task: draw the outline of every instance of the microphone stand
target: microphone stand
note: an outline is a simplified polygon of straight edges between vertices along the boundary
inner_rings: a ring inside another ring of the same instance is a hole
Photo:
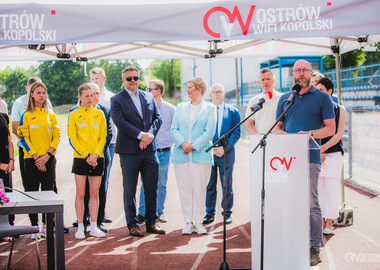
[[[223,209],[224,207],[223,216],[223,261],[219,269],[222,270],[228,270],[230,269],[228,264],[226,260],[226,213],[227,189],[226,185],[227,181],[226,176],[226,155],[228,144],[228,139],[232,132],[236,129],[241,125],[254,114],[258,111],[262,109],[263,105],[264,104],[257,104],[259,105],[254,108],[254,110],[251,114],[238,124],[225,134],[220,137],[214,144],[207,149],[206,148],[206,152],[208,152],[213,148],[220,143],[222,144],[224,152],[224,156],[223,154],[224,159],[223,170],[224,172],[222,184],[223,194]]]
[[[295,102],[294,97],[293,98],[288,106],[285,110],[276,121],[275,123],[263,137],[258,144],[254,149],[252,152],[253,153],[256,151],[259,146],[264,149],[263,150],[263,154],[262,161],[263,159],[262,176],[262,180],[261,201],[261,239],[260,260],[260,269],[263,270],[264,262],[264,237],[265,205],[265,155],[266,139],[269,134],[285,114]]]

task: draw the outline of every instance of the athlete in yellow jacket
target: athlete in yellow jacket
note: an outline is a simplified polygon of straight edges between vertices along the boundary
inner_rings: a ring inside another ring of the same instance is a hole
[[[38,191],[41,187],[41,190],[57,190],[55,181],[56,177],[56,161],[55,156],[60,138],[60,130],[57,124],[57,119],[55,114],[49,111],[47,100],[47,88],[42,82],[36,82],[32,84],[28,93],[28,100],[26,108],[26,112],[22,115],[18,129],[18,133],[21,137],[21,141],[24,147],[24,159],[25,176],[23,180],[25,191]],[[30,214],[29,216],[33,226],[38,226],[38,218],[37,214]],[[46,236],[45,216],[44,214],[42,219],[43,225],[41,232],[41,236]]]
[[[46,154],[50,147],[54,148],[53,152],[50,154],[54,155],[56,152],[60,138],[60,129],[57,125],[57,119],[55,114],[50,112],[45,111],[45,109],[41,108],[35,108],[34,112],[27,111],[22,115],[18,129],[18,133],[21,138],[21,142],[24,147],[24,158],[31,158],[35,153],[38,156],[42,156]]]
[[[84,159],[88,157],[88,155],[92,155],[96,153],[100,158],[104,157],[103,150],[106,142],[107,130],[107,126],[104,115],[102,111],[91,107],[85,107],[80,106],[69,114],[68,127],[68,135],[70,144],[74,150],[74,158],[80,158]]]

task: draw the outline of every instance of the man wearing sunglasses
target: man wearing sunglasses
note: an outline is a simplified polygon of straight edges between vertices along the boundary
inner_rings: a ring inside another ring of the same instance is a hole
[[[162,119],[162,124],[156,138],[158,147],[157,154],[159,161],[158,186],[157,193],[157,221],[163,223],[167,221],[164,215],[164,205],[167,193],[166,186],[168,175],[168,171],[170,163],[171,152],[171,148],[173,144],[173,140],[171,135],[170,130],[176,107],[173,105],[165,101],[162,96],[165,92],[164,82],[156,79],[148,82],[147,91],[153,94]],[[142,185],[140,194],[139,211],[138,219],[141,223],[145,218],[145,202],[144,189]]]
[[[156,225],[156,206],[158,175],[159,164],[156,151],[157,145],[155,138],[160,128],[162,121],[154,98],[152,94],[138,89],[139,83],[140,73],[138,69],[132,66],[128,66],[122,72],[122,79],[124,86],[123,90],[111,98],[111,116],[118,129],[115,152],[119,154],[123,177],[124,201],[124,207],[127,224],[131,236],[143,237],[143,234],[139,227],[139,223],[136,217],[135,195],[139,172],[142,176],[145,193],[146,210],[145,219],[147,232],[158,234],[165,234],[165,231]]]
[[[296,62],[293,67],[293,76],[295,83],[301,85],[301,90],[295,97],[295,103],[278,123],[272,132],[285,133],[309,133],[317,142],[320,146],[320,139],[334,135],[335,131],[335,115],[332,102],[329,95],[315,88],[310,83],[312,75],[313,74],[311,64],[305,60],[301,59]],[[309,153],[310,213],[310,265],[313,266],[321,262],[320,256],[320,252],[322,237],[322,215],[318,197],[318,181],[321,168],[321,155],[319,150],[312,149]],[[277,106],[276,118],[277,120],[288,105],[287,101],[291,93],[289,91],[281,96]]]

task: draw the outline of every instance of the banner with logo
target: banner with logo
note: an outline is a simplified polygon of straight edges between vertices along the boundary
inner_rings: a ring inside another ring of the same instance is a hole
[[[261,233],[261,206],[263,166],[265,166],[265,176],[264,180],[265,190],[264,219],[264,269],[301,270],[309,268],[309,162],[308,154],[309,142],[308,134],[269,134],[266,140],[265,157],[265,162],[263,162],[263,148],[259,148],[250,156],[251,202],[251,225],[252,247],[252,269],[260,269]],[[262,138],[262,134],[250,135],[250,152],[256,147]]]
[[[59,43],[123,42],[166,41],[209,40],[230,40],[323,37],[380,34],[380,17],[377,13],[380,8],[380,0],[315,0],[311,1],[285,0],[245,0],[243,1],[222,1],[185,3],[157,4],[153,2],[149,4],[104,5],[40,4],[27,3],[17,4],[0,4],[0,45],[54,44]]]

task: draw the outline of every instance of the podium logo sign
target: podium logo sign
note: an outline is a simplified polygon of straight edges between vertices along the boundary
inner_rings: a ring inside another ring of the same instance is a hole
[[[288,182],[289,170],[291,169],[293,161],[297,158],[295,157],[274,157],[270,160],[269,165],[271,169],[272,170],[268,170],[266,174],[266,182],[269,183],[277,183],[284,184]]]
[[[286,157],[281,157],[283,158],[277,157],[273,157],[270,162],[270,167],[275,171],[286,171],[284,170],[289,171],[292,161],[296,159],[296,157],[291,157],[287,159]]]

